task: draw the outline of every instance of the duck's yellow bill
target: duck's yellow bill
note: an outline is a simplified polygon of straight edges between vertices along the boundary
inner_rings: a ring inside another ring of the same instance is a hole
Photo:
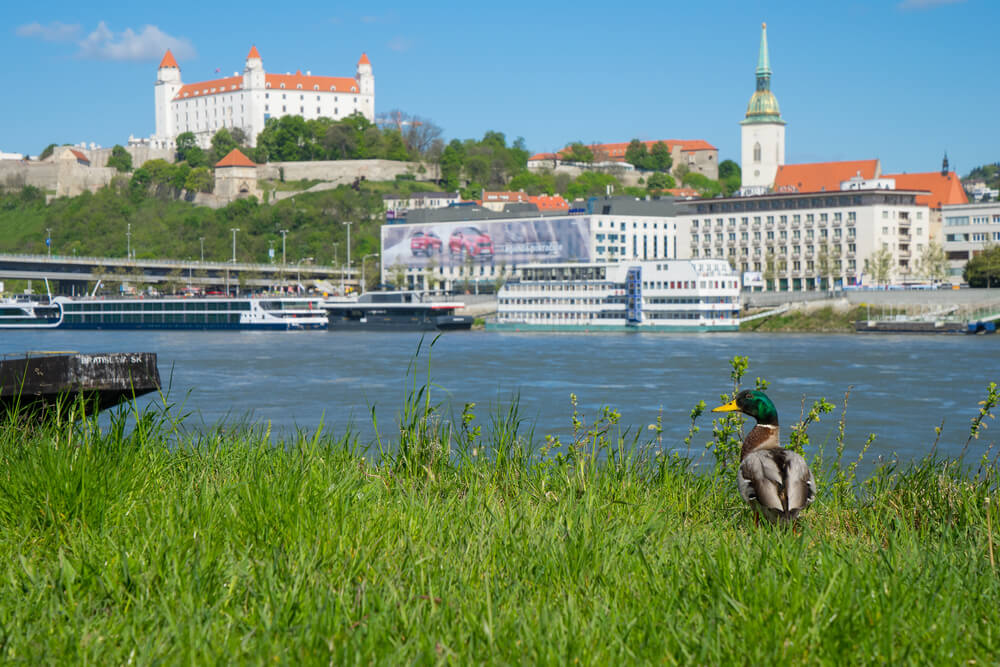
[[[736,403],[735,399],[729,403],[713,408],[712,412],[720,412],[739,411],[739,408]]]

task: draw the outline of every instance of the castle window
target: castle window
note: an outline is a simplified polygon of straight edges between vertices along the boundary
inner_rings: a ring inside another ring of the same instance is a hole
[[[318,85],[314,85],[313,88],[316,91],[320,90]]]
[[[334,86],[330,86],[330,91],[332,92],[336,92],[336,87]]]
[[[281,89],[285,89],[285,84],[284,83],[280,84],[280,86]]]
[[[357,92],[357,88],[354,86],[351,87],[351,92]]]
[[[298,89],[302,89],[302,84],[297,84],[296,88]]]
[[[265,87],[269,89],[271,86],[270,82],[267,82],[265,85]]]
[[[760,143],[755,143],[753,150],[753,158],[754,162],[761,162],[761,147]]]

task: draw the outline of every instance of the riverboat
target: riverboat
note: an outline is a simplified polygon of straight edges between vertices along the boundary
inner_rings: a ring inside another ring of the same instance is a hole
[[[0,298],[0,329],[40,329],[57,328],[62,324],[62,310],[59,305],[51,302],[47,299],[37,299],[28,297]]]
[[[375,330],[398,331],[413,330],[422,331],[469,330],[475,320],[468,316],[458,315],[454,312],[464,307],[463,302],[436,301],[430,296],[414,291],[380,291],[364,293],[356,299],[333,298],[322,303],[328,315],[328,329],[333,330]]]
[[[498,308],[495,320],[486,323],[487,330],[504,331],[612,331],[701,332],[735,331],[739,329],[740,296],[740,277],[725,260],[705,259],[701,260],[651,260],[615,263],[526,264],[519,267],[517,275],[505,283],[498,293]]]
[[[94,329],[123,330],[146,329],[171,330],[296,330],[325,328],[327,320],[320,297],[270,297],[172,298],[168,297],[146,298],[88,298],[76,299],[59,296],[52,301],[62,311],[58,329]]]

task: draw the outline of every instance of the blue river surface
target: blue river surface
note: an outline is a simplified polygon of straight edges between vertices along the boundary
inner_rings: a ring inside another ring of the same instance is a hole
[[[431,399],[457,420],[465,403],[474,402],[478,425],[488,432],[491,412],[519,396],[520,412],[539,442],[547,433],[567,440],[572,434],[570,394],[576,394],[585,422],[591,423],[605,404],[621,411],[621,423],[647,443],[653,438],[648,429],[662,409],[664,449],[684,450],[690,411],[699,400],[714,408],[723,392],[731,390],[729,361],[735,354],[750,357],[750,368],[743,386],[752,386],[755,377],[767,378],[787,440],[790,425],[799,420],[801,404],[824,396],[838,407],[810,429],[812,450],[825,442],[826,454],[832,454],[845,392],[852,387],[846,418],[847,453],[854,456],[870,432],[878,435],[871,454],[909,459],[928,453],[935,439],[934,429],[945,420],[938,451],[957,455],[967,439],[971,422],[990,382],[1000,382],[1000,336],[915,336],[776,334],[560,334],[471,332],[444,333],[431,348]],[[315,430],[321,424],[335,436],[352,427],[364,445],[375,440],[371,412],[374,408],[383,440],[394,441],[393,431],[414,378],[407,376],[408,365],[415,365],[418,386],[428,381],[427,350],[433,336],[424,336],[421,357],[414,358],[423,337],[418,333],[292,332],[0,331],[0,354],[40,350],[70,350],[80,352],[157,352],[161,377],[176,411],[191,412],[186,424],[198,430],[226,421],[270,422],[278,434]],[[701,417],[692,453],[699,453],[711,434],[710,415]],[[990,428],[968,450],[973,460],[981,455],[1000,432]],[[140,399],[140,404],[161,400],[152,396]]]

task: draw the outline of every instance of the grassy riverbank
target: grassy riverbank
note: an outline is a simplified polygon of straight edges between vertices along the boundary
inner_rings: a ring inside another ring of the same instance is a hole
[[[866,318],[866,310],[864,305],[846,309],[836,309],[829,306],[813,310],[793,310],[773,316],[745,322],[740,325],[740,331],[804,333],[854,333],[854,321]]]
[[[130,432],[119,417],[103,432],[93,422],[33,429],[0,426],[0,658],[29,663],[174,663],[259,662],[300,663],[494,662],[569,663],[673,662],[704,664],[790,662],[994,662],[1000,655],[1000,591],[996,465],[979,460],[985,440],[971,440],[968,468],[932,458],[907,467],[884,466],[865,484],[854,479],[852,464],[815,464],[821,492],[796,532],[757,526],[735,491],[732,467],[734,424],[722,421],[698,475],[685,459],[658,452],[684,443],[659,443],[655,426],[639,430],[649,441],[635,454],[623,453],[633,443],[610,410],[597,418],[573,414],[577,437],[566,446],[543,440],[535,451],[516,407],[475,418],[471,406],[456,425],[440,422],[424,391],[415,387],[374,464],[350,440],[307,435],[277,443],[264,427],[222,428],[198,434],[158,412],[143,414]],[[981,408],[980,422],[995,404],[995,396]]]

